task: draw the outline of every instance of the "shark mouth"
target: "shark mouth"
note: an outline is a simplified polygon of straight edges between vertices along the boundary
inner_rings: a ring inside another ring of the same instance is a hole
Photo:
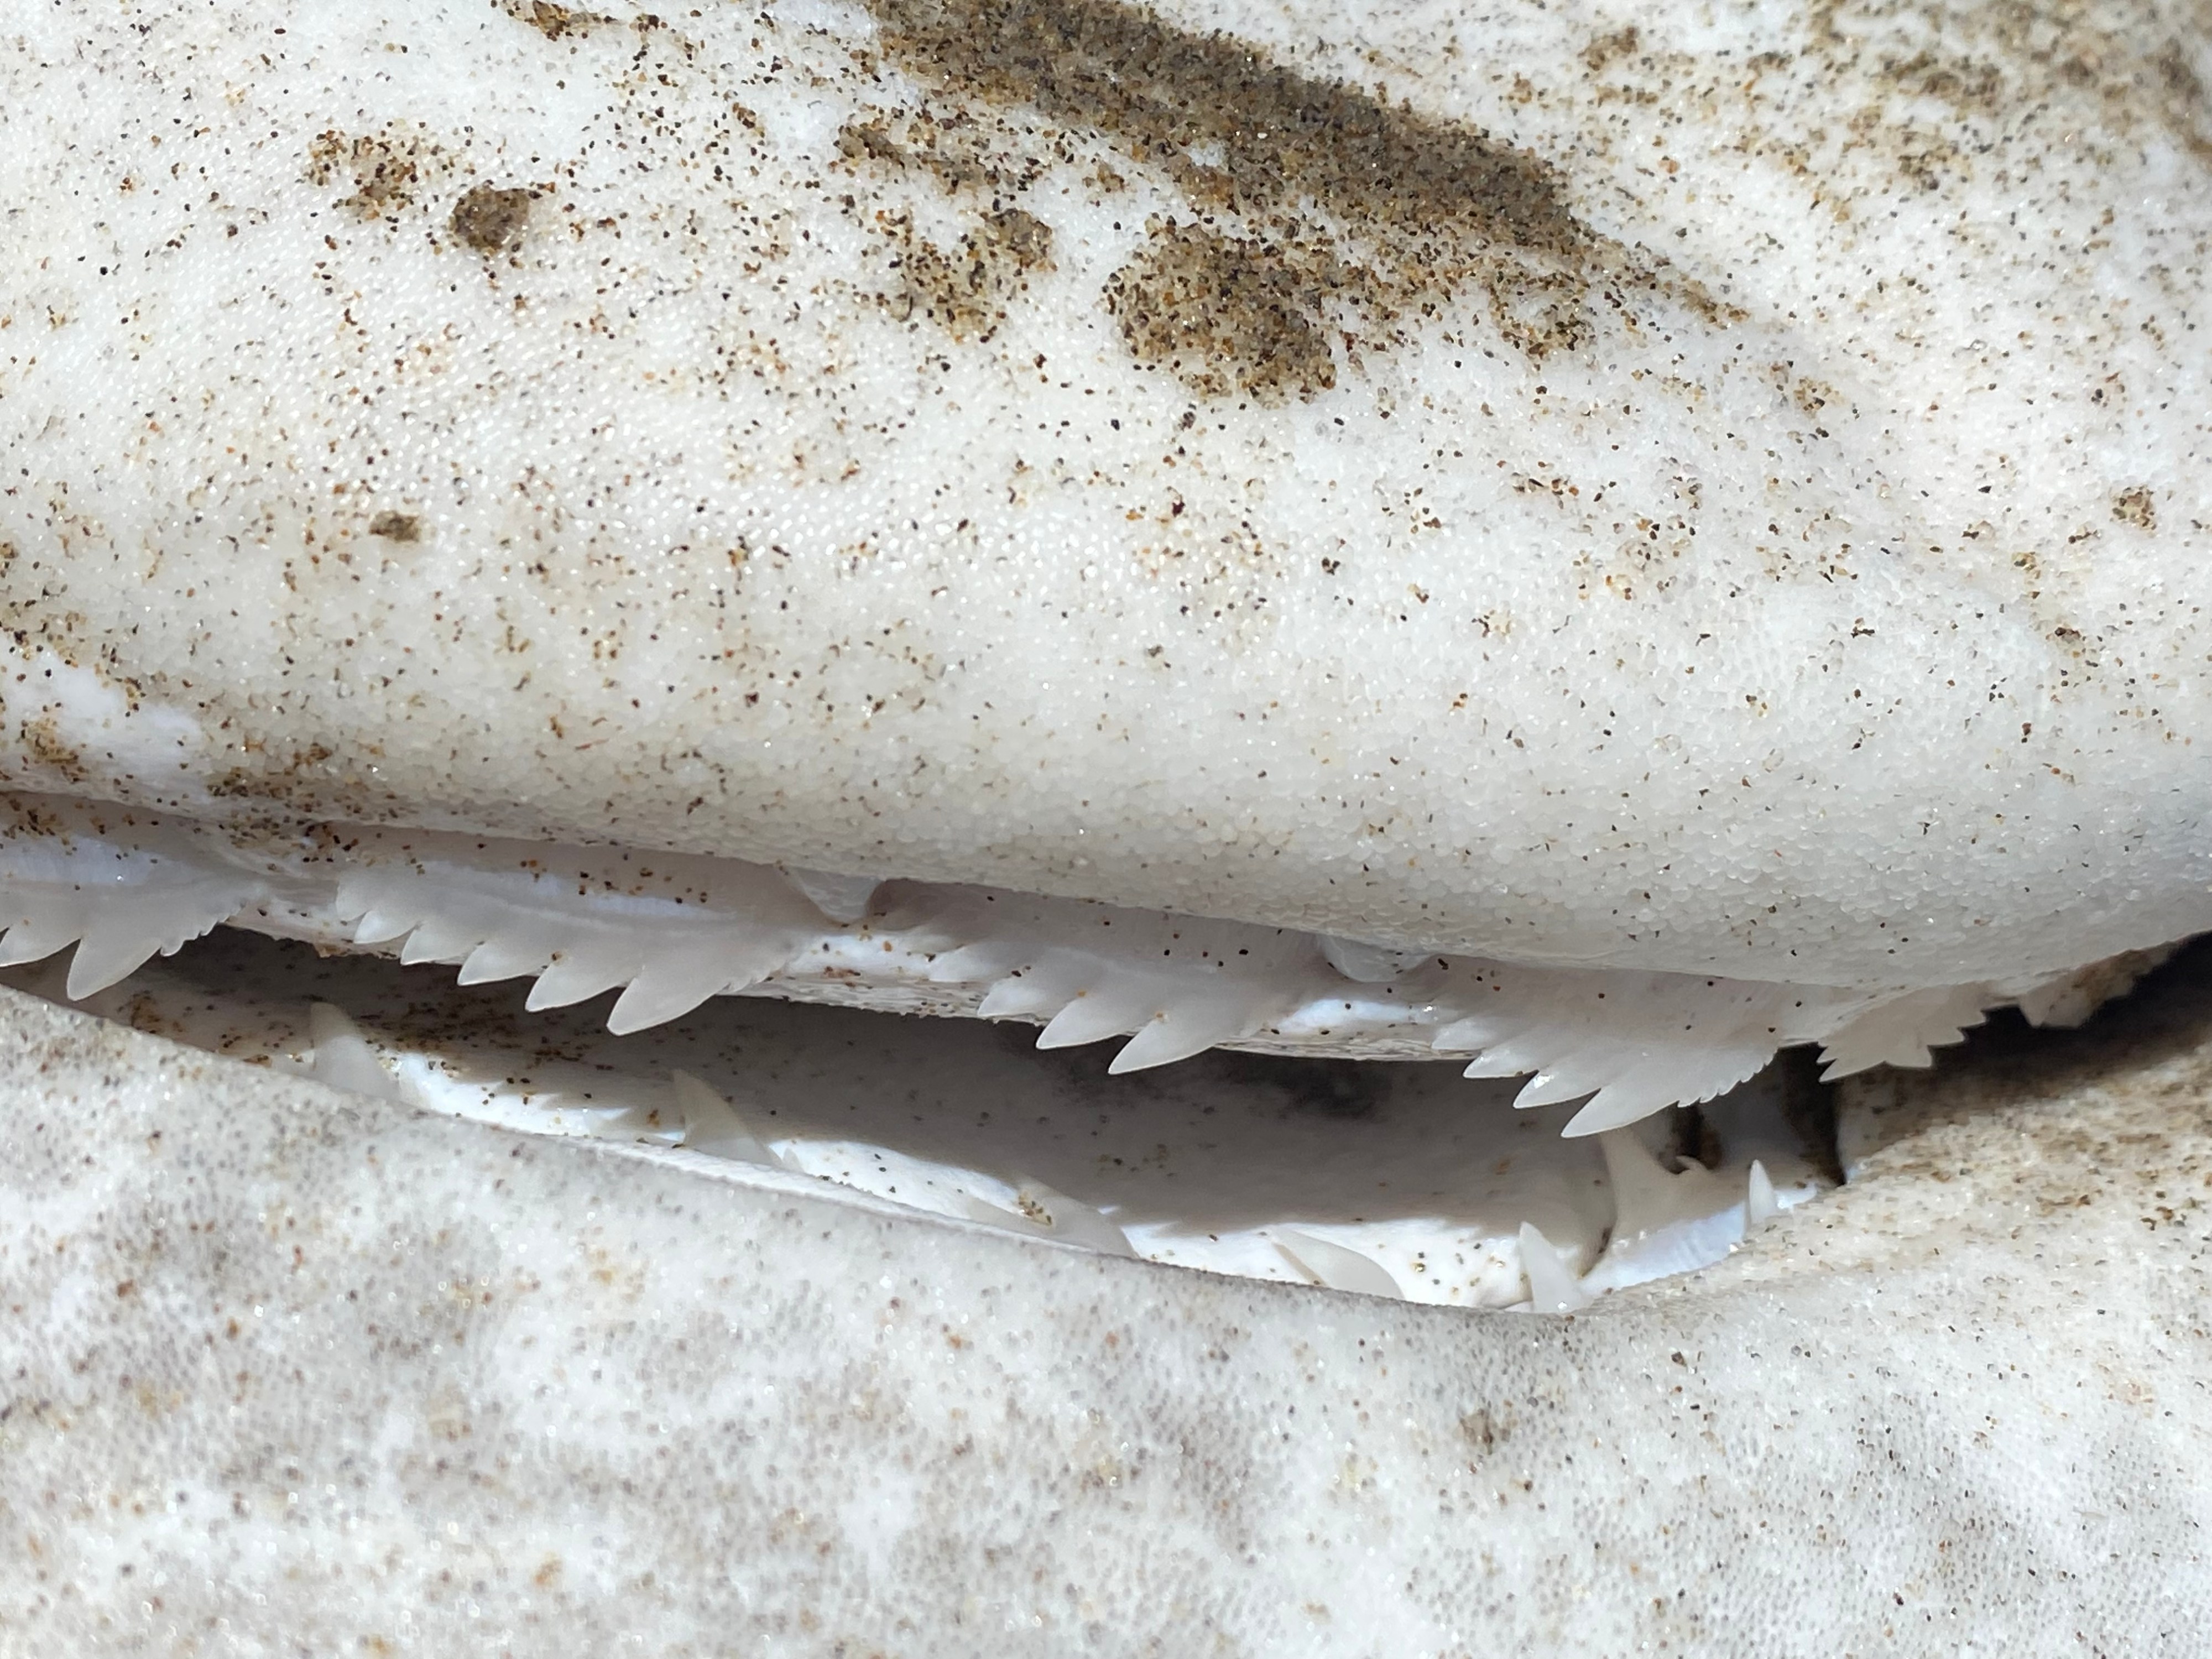
[[[784,869],[724,859],[345,824],[242,830],[70,798],[0,796],[0,960],[9,984],[236,1059],[507,1127],[649,1144],[742,1163],[769,1185],[832,1183],[879,1201],[1076,1246],[1225,1272],[1470,1307],[1572,1311],[1601,1293],[1715,1261],[1778,1209],[1811,1197],[1835,1176],[1811,1070],[1777,1054],[1818,1044],[1824,1080],[1882,1064],[1917,1066],[2002,1005],[2039,1024],[2075,1024],[2160,957],[2148,951],[2033,981],[1866,989],[1430,956],[1289,930],[971,887]],[[995,1025],[1042,1024],[1033,1052]],[[1054,1053],[1122,1038],[1112,1058]]]

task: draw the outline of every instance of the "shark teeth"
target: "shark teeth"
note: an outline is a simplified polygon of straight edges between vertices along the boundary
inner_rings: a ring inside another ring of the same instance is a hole
[[[33,962],[74,944],[76,949],[67,981],[70,997],[85,997],[123,980],[156,954],[169,955],[237,912],[255,896],[256,884],[246,872],[207,867],[186,840],[151,824],[121,843],[74,848],[64,842],[9,843],[0,881],[0,965]]]
[[[776,871],[733,861],[464,838],[369,832],[355,842],[356,866],[339,877],[333,908],[337,920],[353,922],[356,945],[399,944],[403,963],[457,963],[466,984],[535,975],[528,1006],[534,1010],[565,1006],[622,987],[608,1024],[620,1034],[678,1018],[714,995],[747,990],[818,941],[827,918],[813,901]]]
[[[699,1153],[778,1169],[787,1167],[757,1130],[723,1095],[693,1073],[679,1069],[672,1073],[672,1090],[683,1127],[682,1146]]]
[[[937,951],[928,975],[936,982],[984,982],[989,987],[976,1011],[983,1018],[1044,1017],[1041,1048],[1075,1046],[1119,1035],[1130,1037],[1109,1067],[1117,1074],[1167,1063],[1249,1037],[1330,989],[1335,977],[1313,935],[970,888],[916,893],[882,921],[884,929],[902,933],[912,948]]]
[[[1771,1073],[1690,1119],[1571,1140],[1558,1134],[1572,1106],[1511,1112],[1512,1087],[1459,1079],[1455,1063],[1335,1067],[1215,1056],[1133,1089],[1106,1086],[1101,1055],[1075,1065],[1007,1044],[975,1021],[930,1022],[750,998],[628,1037],[609,1034],[593,1011],[526,1012],[521,985],[452,988],[435,969],[362,955],[319,956],[304,947],[228,930],[81,1006],[203,1048],[416,1109],[652,1155],[712,1159],[737,1183],[884,1203],[1091,1251],[1408,1301],[1500,1310],[1559,1311],[1625,1286],[1720,1259],[1774,1210],[1810,1196],[1822,1184],[1814,1146],[1790,1116],[1811,1068]],[[62,963],[6,969],[0,982],[60,997]],[[1711,1171],[1683,1158],[1692,1146],[1720,1161]],[[1541,1241],[1522,1249],[1523,1222]]]
[[[335,824],[270,836],[76,799],[0,796],[0,964],[33,961],[75,945],[69,994],[87,996],[223,921],[322,945],[456,966],[461,984],[531,977],[530,1009],[553,1010],[616,991],[608,1027],[631,1033],[678,1018],[712,997],[769,988],[786,997],[1037,1022],[1046,1049],[1125,1038],[1109,1068],[1117,1074],[1169,1064],[1223,1044],[1281,1053],[1464,1057],[1468,1077],[1530,1076],[1516,1103],[1528,1108],[1583,1099],[1566,1133],[1601,1135],[1668,1106],[1714,1099],[1755,1073],[1782,1047],[1817,1042],[1831,1079],[1881,1063],[1919,1066],[1995,1006],[2014,1001],[2045,1018],[2073,1018],[2152,958],[2005,983],[1869,988],[1777,984],[1694,975],[1531,965],[1423,955],[1300,932],[972,887],[903,883],[687,855]]]
[[[1402,1299],[1405,1293],[1394,1275],[1374,1258],[1357,1250],[1290,1227],[1272,1228],[1268,1236],[1285,1257],[1316,1283],[1332,1289],[1392,1299]]]
[[[1530,1310],[1540,1313],[1572,1313],[1588,1306],[1594,1297],[1556,1248],[1533,1223],[1523,1222],[1519,1229],[1518,1244],[1528,1285]]]

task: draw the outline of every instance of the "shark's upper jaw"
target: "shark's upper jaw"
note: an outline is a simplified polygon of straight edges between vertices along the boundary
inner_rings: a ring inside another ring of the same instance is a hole
[[[1,423],[13,781],[209,817],[377,822],[669,849],[1078,897],[1511,959],[1866,987],[2057,972],[2212,923],[2199,634],[2207,582],[2201,258],[2209,229],[2203,108],[2174,93],[2204,47],[2144,14],[2069,73],[1972,8],[1817,22],[1754,6],[1622,29],[1555,9],[1383,19],[981,0],[669,19],[473,3],[305,8],[264,3],[104,21],[54,7],[13,25]]]
[[[1626,26],[1548,8],[1365,19],[1277,3],[1210,13],[1087,0],[897,0],[679,18],[469,0],[325,9],[260,1],[109,19],[45,9],[10,27],[0,339],[0,606],[7,624],[8,955],[79,945],[81,990],[222,919],[539,981],[544,1002],[624,983],[623,1024],[744,987],[1038,1019],[1054,1041],[1129,1034],[1131,1065],[1219,1042],[1358,1054],[1425,1045],[1535,1077],[1529,1101],[1593,1095],[1585,1129],[1726,1088],[1788,1042],[1823,1042],[1840,1067],[1925,1055],[1994,1002],[2083,1003],[2080,969],[2212,927],[2204,640],[2208,380],[2200,272],[2212,242],[2202,38],[2142,8],[2052,46],[1971,8],[1806,18],[1753,6]]]

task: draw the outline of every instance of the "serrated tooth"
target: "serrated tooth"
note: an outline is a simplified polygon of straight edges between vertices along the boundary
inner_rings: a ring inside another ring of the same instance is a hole
[[[1619,1130],[1680,1102],[1667,1091],[1625,1085],[1601,1089],[1578,1110],[1560,1132],[1564,1138],[1578,1138]]]
[[[465,986],[494,981],[542,972],[550,964],[555,947],[543,933],[520,933],[485,939],[469,953],[455,975],[458,983]]]
[[[681,1017],[723,991],[729,981],[716,964],[691,952],[653,962],[629,981],[609,1013],[608,1030],[617,1036],[629,1035]]]
[[[1520,1109],[1559,1103],[1588,1095],[1622,1079],[1644,1058],[1643,1051],[1620,1045],[1586,1042],[1576,1046],[1536,1073],[1516,1097],[1514,1105]]]
[[[1147,999],[1129,993],[1109,988],[1084,993],[1067,1003],[1041,1032],[1036,1046],[1047,1049],[1085,1044],[1127,1032],[1152,1017],[1155,1011]]]
[[[310,1006],[310,1037],[313,1051],[308,1075],[325,1085],[377,1098],[405,1101],[408,1092],[382,1063],[357,1024],[342,1009],[319,1000]]]
[[[994,982],[977,1007],[977,1017],[985,1019],[1051,1014],[1064,1004],[1066,997],[1055,994],[1038,976],[1031,975],[1011,975]]]
[[[40,960],[76,942],[83,933],[91,909],[90,902],[73,894],[67,898],[49,899],[34,906],[19,902],[19,918],[9,926],[3,942],[0,940],[0,967]]]
[[[783,967],[801,945],[791,934],[776,928],[734,927],[708,941],[669,950],[648,960],[617,1000],[609,1019],[609,1030],[623,1036],[679,1018],[714,996],[744,990]]]
[[[592,998],[636,975],[641,966],[640,949],[627,940],[592,939],[562,951],[538,978],[525,1002],[530,1012],[568,1006]]]
[[[473,918],[434,917],[424,920],[410,933],[398,956],[404,964],[452,962],[465,958],[483,939],[484,929]]]
[[[1554,1029],[1523,1029],[1485,1049],[1463,1070],[1463,1075],[1476,1077],[1505,1077],[1549,1071],[1583,1039],[1583,1033]]]
[[[1542,1313],[1571,1313],[1588,1306],[1593,1298],[1544,1234],[1530,1223],[1523,1222],[1519,1230],[1518,1239],[1523,1267],[1529,1283],[1531,1310]]]
[[[778,1169],[787,1167],[726,1098],[694,1074],[678,1069],[672,1073],[673,1091],[683,1123],[683,1147],[710,1155]]]
[[[353,943],[364,945],[384,944],[410,933],[421,919],[414,908],[370,908],[364,911],[355,923]]]
[[[1754,1075],[1773,1056],[1772,1046],[1658,1052],[1632,1063],[1601,1087],[1561,1132],[1566,1136],[1577,1137],[1619,1128],[1668,1107],[1708,1100]]]
[[[1405,1294],[1393,1274],[1378,1261],[1356,1249],[1287,1227],[1268,1229],[1267,1236],[1293,1266],[1322,1285],[1339,1291],[1401,1300]]]
[[[1933,1062],[1930,1048],[1960,1042],[1964,1030],[1984,1022],[1976,986],[1943,988],[1912,993],[1876,1006],[1829,1036],[1820,1053],[1823,1081],[1832,1080],[1885,1063],[1907,1069],[1924,1068]]]
[[[95,922],[79,941],[67,975],[65,994],[72,1000],[80,1000],[124,980],[159,951],[163,942],[161,937],[120,920]]]
[[[240,908],[240,896],[229,891],[198,888],[165,893],[120,895],[97,908],[78,945],[68,976],[66,994],[73,1000],[94,994],[128,976],[156,953],[173,951],[186,940],[197,938]]]
[[[1110,1074],[1121,1074],[1176,1061],[1200,1054],[1221,1042],[1248,1036],[1264,1021],[1236,1000],[1207,1000],[1205,1003],[1176,1006],[1140,1028],[1118,1052],[1108,1068]]]
[[[392,896],[392,885],[386,871],[356,869],[341,872],[332,902],[334,914],[342,921],[360,922],[385,908],[384,902]]]

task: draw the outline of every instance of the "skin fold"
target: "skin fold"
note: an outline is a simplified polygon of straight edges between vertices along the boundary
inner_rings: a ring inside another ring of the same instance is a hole
[[[2204,35],[2178,10],[1736,7],[1633,22],[1591,9],[1130,8],[955,0],[659,16],[428,0],[374,8],[42,9],[10,22],[0,383],[0,597],[15,629],[7,781],[255,828],[336,819],[495,831],[1083,897],[1500,958],[1840,986],[1927,986],[2065,969],[2206,926],[2204,656]]]

